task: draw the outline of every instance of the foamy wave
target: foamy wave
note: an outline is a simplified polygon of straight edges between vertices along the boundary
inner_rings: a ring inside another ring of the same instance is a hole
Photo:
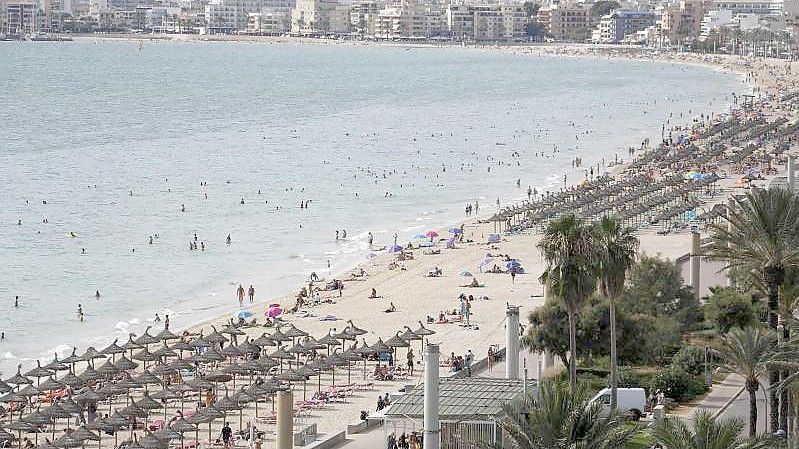
[[[67,344],[60,344],[54,348],[49,351],[50,354],[57,354],[59,358],[64,358],[70,355],[73,347]]]
[[[5,360],[17,360],[18,358],[15,354],[10,351],[6,351],[8,352],[3,353],[2,358]]]

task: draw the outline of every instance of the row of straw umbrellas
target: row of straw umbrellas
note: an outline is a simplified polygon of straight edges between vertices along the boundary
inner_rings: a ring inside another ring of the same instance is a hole
[[[571,188],[543,196],[541,199],[503,208],[488,220],[498,224],[507,223],[512,230],[520,230],[542,225],[548,221],[565,213],[576,213],[585,219],[593,219],[609,213],[619,215],[628,225],[637,226],[649,224],[652,220],[663,221],[681,217],[701,204],[693,194],[710,188],[711,192],[716,192],[716,183],[720,178],[714,173],[699,179],[686,179],[677,173],[654,182],[646,172],[654,169],[662,171],[678,166],[720,165],[724,163],[737,163],[749,159],[767,137],[782,141],[799,130],[799,124],[789,123],[782,117],[770,122],[759,116],[743,121],[727,120],[709,126],[698,138],[706,141],[706,145],[698,146],[691,140],[678,145],[664,144],[634,160],[625,172],[625,176],[618,179],[605,175]],[[769,161],[785,151],[786,146],[778,143],[771,152],[761,155]],[[726,141],[739,141],[757,141],[738,148],[730,149],[722,143]]]
[[[57,355],[44,365],[38,361],[35,367],[23,373],[21,364],[14,376],[0,381],[0,410],[0,447],[16,444],[22,449],[23,443],[43,449],[88,447],[94,444],[101,448],[103,434],[113,435],[115,447],[139,449],[165,449],[177,440],[184,446],[184,434],[192,433],[199,442],[200,427],[207,424],[209,442],[212,436],[212,424],[218,420],[227,420],[228,414],[238,412],[240,429],[243,425],[243,410],[252,405],[258,418],[258,404],[271,402],[274,414],[274,396],[278,391],[302,387],[305,402],[308,380],[317,377],[317,390],[321,392],[323,375],[331,377],[331,388],[336,386],[336,369],[346,370],[347,384],[352,383],[352,368],[362,362],[365,379],[369,360],[380,362],[380,354],[392,353],[436,333],[419,322],[419,328],[405,327],[386,340],[379,338],[369,345],[363,336],[368,332],[350,322],[341,332],[331,331],[317,339],[292,324],[275,328],[251,339],[243,329],[231,324],[205,335],[175,334],[166,327],[156,335],[151,335],[148,328],[143,334],[120,345],[117,340],[101,350],[89,347],[80,355],[75,348],[68,357],[61,359]],[[193,405],[193,410],[183,413],[187,402]],[[33,442],[22,437],[33,432]],[[171,404],[176,416],[168,418]],[[119,434],[124,434],[127,439],[120,443]],[[156,419],[164,421],[152,426]]]

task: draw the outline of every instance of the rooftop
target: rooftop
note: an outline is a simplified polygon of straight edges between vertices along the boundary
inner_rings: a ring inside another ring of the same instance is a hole
[[[446,420],[456,418],[486,419],[498,415],[503,405],[521,396],[523,391],[523,381],[493,378],[469,377],[471,378],[441,378],[439,385],[439,419]],[[424,401],[424,384],[419,384],[411,392],[394,401],[384,414],[388,418],[419,418],[423,417]]]

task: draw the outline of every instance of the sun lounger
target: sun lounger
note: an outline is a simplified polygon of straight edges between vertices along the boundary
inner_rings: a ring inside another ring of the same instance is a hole
[[[163,419],[158,419],[151,421],[151,422],[148,427],[148,428],[150,432],[154,432],[158,430],[163,428],[165,423]]]

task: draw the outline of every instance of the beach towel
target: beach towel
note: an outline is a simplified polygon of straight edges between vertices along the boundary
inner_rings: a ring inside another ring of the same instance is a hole
[[[319,318],[320,321],[336,321],[339,319],[335,316],[333,315],[326,315]]]

